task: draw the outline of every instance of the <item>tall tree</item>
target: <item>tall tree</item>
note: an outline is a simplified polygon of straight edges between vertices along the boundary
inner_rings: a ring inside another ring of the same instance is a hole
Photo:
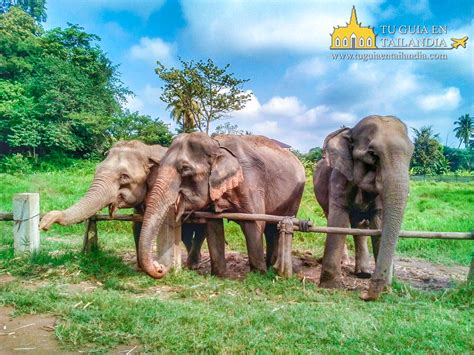
[[[457,121],[454,122],[455,126],[454,130],[456,138],[458,138],[460,142],[458,148],[464,143],[466,149],[470,148],[470,143],[471,137],[474,133],[474,123],[472,119],[468,113],[459,117]]]
[[[180,59],[182,69],[172,68],[167,68],[161,63],[157,61],[158,67],[154,70],[161,79],[165,82],[160,100],[168,104],[168,108],[172,109],[172,117],[178,118],[185,130],[195,128],[208,134],[211,122],[221,118],[233,111],[242,109],[250,98],[250,94],[243,91],[242,85],[249,80],[235,78],[234,73],[228,73],[229,64],[221,69],[210,59],[196,63],[192,61],[188,62]],[[184,122],[189,122],[185,126]]]
[[[112,120],[121,112],[121,103],[128,91],[119,80],[117,70],[96,43],[100,40],[97,36],[86,33],[80,26],[70,25],[64,29],[58,28],[46,31],[29,15],[16,6],[0,16],[0,140],[4,151],[12,153],[17,152],[34,156],[48,154],[52,152],[84,156],[104,151],[112,141],[109,133]]]
[[[11,7],[16,6],[20,7],[24,11],[39,22],[43,22],[47,20],[46,4],[46,0],[0,0],[0,13],[4,13],[10,10]]]
[[[446,173],[449,167],[447,160],[443,154],[443,148],[439,141],[439,135],[433,132],[432,126],[425,126],[418,129],[412,128],[415,135],[414,144],[415,147],[411,163],[414,173],[418,175],[428,175],[441,174]]]

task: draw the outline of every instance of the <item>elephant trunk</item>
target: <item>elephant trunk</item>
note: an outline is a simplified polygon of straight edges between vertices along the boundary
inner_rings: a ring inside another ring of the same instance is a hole
[[[67,209],[63,211],[63,217],[60,223],[63,225],[68,225],[77,223],[89,218],[114,201],[118,191],[118,186],[111,181],[111,178],[105,175],[96,175],[93,182],[84,197],[75,204]]]
[[[158,279],[163,277],[168,272],[167,267],[159,264],[153,260],[153,242],[158,233],[170,207],[176,202],[179,193],[180,177],[175,169],[167,166],[162,166],[159,170],[157,179],[148,199],[141,232],[138,249],[139,258],[142,267],[145,272],[152,277]]]
[[[371,300],[377,299],[387,283],[390,282],[393,265],[394,256],[408,195],[409,183],[408,162],[394,157],[389,159],[391,166],[382,166],[382,201],[383,205],[382,228],[382,232],[375,270],[371,280],[368,293],[366,299]]]

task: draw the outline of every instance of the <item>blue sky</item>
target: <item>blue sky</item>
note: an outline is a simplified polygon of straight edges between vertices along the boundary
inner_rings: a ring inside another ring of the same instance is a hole
[[[440,1],[417,0],[386,1],[380,0],[362,1],[272,1],[268,0],[242,1],[103,0],[47,0],[48,18],[45,28],[64,27],[68,22],[80,24],[88,32],[97,34],[102,38],[101,45],[115,64],[120,64],[121,79],[137,96],[129,98],[127,105],[131,110],[157,117],[170,124],[169,114],[159,99],[162,84],[154,71],[156,59],[167,65],[176,65],[178,56],[186,60],[212,59],[220,65],[231,64],[231,69],[238,77],[251,79],[244,87],[253,93],[252,99],[242,111],[235,113],[228,119],[243,129],[284,141],[302,152],[321,144],[327,134],[343,125],[350,126],[369,114],[396,115],[406,122],[409,128],[432,124],[444,142],[456,147],[458,143],[452,132],[454,120],[464,113],[473,114],[473,84],[474,62],[473,3],[469,1]],[[458,38],[468,35],[467,48],[426,53],[448,53],[448,60],[375,60],[371,61],[351,60],[334,60],[329,49],[332,27],[348,23],[353,4],[356,8],[359,22],[374,27],[377,34],[381,38],[380,25],[448,25],[448,33],[442,36],[450,46],[450,37]]]

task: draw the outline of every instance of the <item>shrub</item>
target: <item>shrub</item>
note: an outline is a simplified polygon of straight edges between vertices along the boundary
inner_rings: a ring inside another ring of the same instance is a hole
[[[29,159],[20,153],[16,153],[11,155],[5,156],[0,160],[0,171],[3,172],[13,174],[24,174],[32,172],[32,165]]]

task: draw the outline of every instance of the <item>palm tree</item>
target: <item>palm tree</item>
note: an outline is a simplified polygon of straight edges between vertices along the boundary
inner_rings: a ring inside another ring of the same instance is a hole
[[[171,118],[179,124],[181,124],[183,132],[191,132],[199,125],[198,118],[199,111],[199,107],[198,103],[194,100],[183,95],[175,98],[167,107],[167,109],[171,109],[170,114]]]
[[[455,136],[460,140],[459,149],[463,142],[467,149],[470,145],[471,136],[474,130],[474,123],[472,119],[468,113],[458,118],[459,119],[453,123],[458,126],[454,127]]]

